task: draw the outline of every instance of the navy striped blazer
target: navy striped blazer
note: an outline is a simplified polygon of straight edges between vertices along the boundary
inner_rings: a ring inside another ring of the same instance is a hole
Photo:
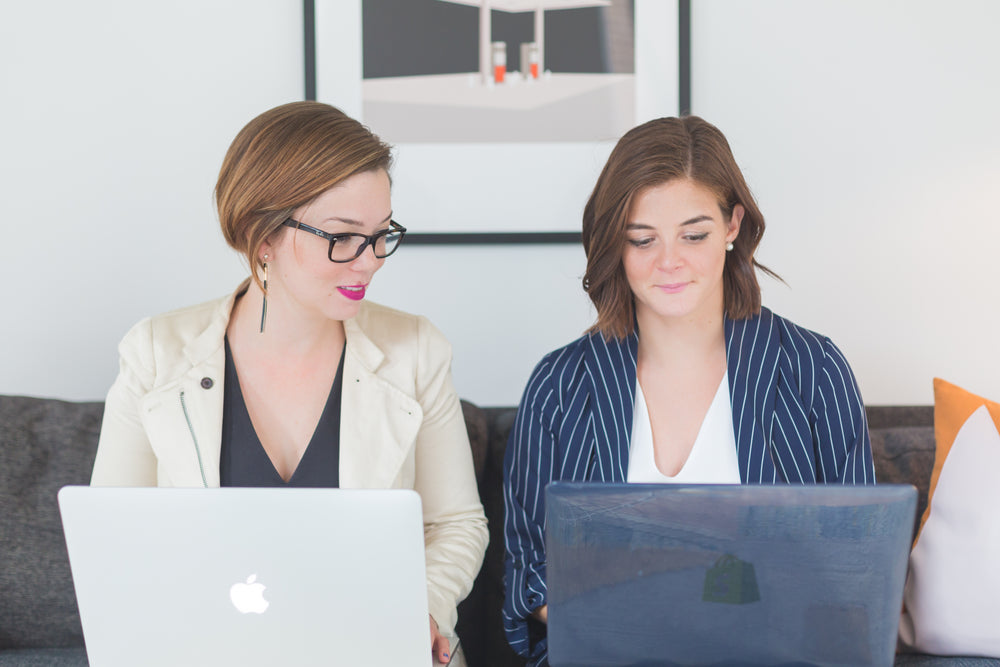
[[[544,489],[553,480],[626,482],[635,393],[638,335],[634,333],[626,339],[606,341],[601,335],[586,335],[544,357],[533,372],[524,393],[505,453],[504,484],[506,553],[504,623],[508,641],[519,654],[531,657],[533,665],[545,662],[545,638],[530,636],[526,619],[534,609],[546,603],[544,528],[545,522]],[[763,309],[752,319],[725,321],[728,375],[740,476],[743,484],[800,483],[874,484],[875,476],[866,418],[860,393],[848,363],[832,341]]]

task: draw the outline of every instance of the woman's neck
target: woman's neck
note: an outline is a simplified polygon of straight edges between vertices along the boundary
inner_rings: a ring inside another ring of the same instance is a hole
[[[261,316],[263,308],[264,294],[257,284],[251,281],[246,292],[235,302],[227,331],[231,344],[238,340],[244,348],[251,347],[259,353],[284,355],[288,357],[307,357],[321,351],[340,350],[345,340],[345,332],[342,322],[306,313],[272,292],[267,300],[267,312],[261,333]]]
[[[641,363],[654,365],[658,367],[672,367],[698,365],[720,358],[725,359],[725,339],[724,318],[721,312],[708,316],[696,316],[688,318],[666,319],[648,311],[638,310],[637,315],[639,334],[638,352]]]

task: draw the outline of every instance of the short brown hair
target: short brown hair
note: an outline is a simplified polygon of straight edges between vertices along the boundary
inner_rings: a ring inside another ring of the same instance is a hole
[[[317,102],[303,101],[285,104],[266,111],[252,120],[239,132],[229,148],[223,162],[215,189],[215,196],[221,228],[228,244],[246,256],[254,279],[260,286],[258,254],[261,246],[296,209],[308,203],[335,185],[356,174],[379,169],[388,171],[391,164],[391,147],[382,141],[367,128],[335,107]]]
[[[724,307],[727,317],[738,320],[751,317],[760,312],[761,298],[755,268],[776,275],[752,258],[765,230],[764,219],[735,160],[725,137],[716,127],[696,116],[653,120],[632,129],[619,140],[601,173],[584,210],[582,236],[588,264],[582,285],[597,309],[597,321],[589,332],[600,332],[607,338],[624,338],[633,332],[635,313],[634,297],[629,286],[623,264],[627,222],[633,203],[642,191],[678,178],[687,178],[709,189],[716,197],[727,220],[738,203],[745,211],[733,251],[727,252],[724,268]]]

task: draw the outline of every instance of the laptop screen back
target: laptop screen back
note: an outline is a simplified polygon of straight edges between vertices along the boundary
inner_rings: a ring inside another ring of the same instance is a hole
[[[892,665],[917,494],[910,486],[847,487],[619,485],[557,483],[547,487],[547,560],[549,657],[552,665],[695,665],[725,664]]]
[[[249,666],[354,664],[403,666],[431,664],[420,496],[411,491],[312,489],[130,489],[67,487],[58,494],[90,667],[237,665]]]

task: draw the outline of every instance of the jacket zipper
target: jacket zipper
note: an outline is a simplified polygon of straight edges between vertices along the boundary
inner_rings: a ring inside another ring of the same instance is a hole
[[[207,481],[205,475],[200,448],[186,407],[185,396],[185,391],[180,391],[180,401],[187,425],[194,444],[198,460],[199,468],[203,484],[203,487],[207,488]]]

